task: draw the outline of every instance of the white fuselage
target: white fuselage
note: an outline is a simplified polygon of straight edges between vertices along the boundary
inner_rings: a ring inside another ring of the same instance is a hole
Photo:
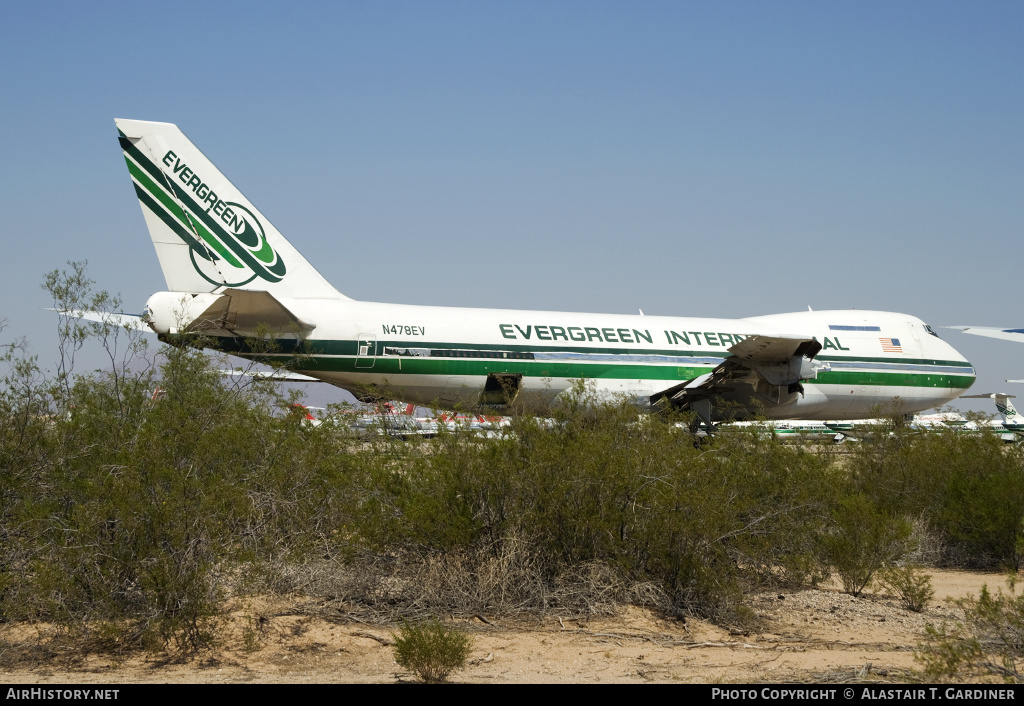
[[[841,419],[868,417],[873,406],[901,397],[907,414],[953,400],[973,383],[975,374],[969,363],[916,318],[900,314],[865,311],[804,312],[735,320],[408,306],[353,301],[334,288],[190,140],[174,124],[117,118],[118,141],[168,288],[149,299],[150,326],[165,337],[193,329],[206,335],[216,348],[256,357],[250,339],[273,332],[282,348],[276,361],[369,398],[383,395],[421,404],[499,406],[527,394],[551,400],[581,379],[588,379],[598,393],[627,395],[641,404],[695,412],[702,421],[760,415],[772,418]]]
[[[759,415],[777,419],[851,419],[869,416],[873,407],[900,398],[907,414],[942,405],[962,394],[974,381],[975,372],[966,359],[915,317],[895,313],[853,310],[804,312],[737,319],[725,319],[456,308],[299,298],[280,300],[297,318],[313,325],[297,356],[282,353],[276,357],[298,371],[359,394],[378,389],[399,400],[443,407],[479,404],[489,377],[516,377],[519,392],[554,398],[582,377],[590,381],[597,392],[624,394],[641,402],[662,391],[708,373],[730,356],[729,347],[752,335],[812,337],[824,345],[815,360],[828,365],[793,394],[756,384],[749,390],[720,394],[720,400],[757,406]],[[237,340],[224,338],[218,347],[238,352]]]

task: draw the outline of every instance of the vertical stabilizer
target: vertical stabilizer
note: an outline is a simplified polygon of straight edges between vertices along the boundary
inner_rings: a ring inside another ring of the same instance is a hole
[[[999,393],[992,395],[998,411],[1002,414],[1004,426],[1020,426],[1024,427],[1024,418],[1017,411],[1009,398],[1016,396]]]
[[[214,292],[226,288],[266,291],[280,297],[346,299],[327,282],[174,124],[117,119],[119,139],[168,288],[172,292]]]
[[[994,400],[997,410],[1002,417],[1002,423],[1004,428],[1010,431],[1024,431],[1024,417],[1015,408],[1010,399],[1016,396],[1003,393],[984,393],[975,395],[963,395],[962,398],[988,398]]]

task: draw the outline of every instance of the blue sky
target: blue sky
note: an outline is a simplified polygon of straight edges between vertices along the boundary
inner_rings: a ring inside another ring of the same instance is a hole
[[[132,311],[164,284],[116,140],[113,117],[175,122],[331,282],[352,298],[427,304],[734,317],[807,309],[853,308],[901,311],[943,324],[1024,325],[1017,294],[1021,258],[1024,97],[1024,5],[1018,2],[588,2],[77,3],[9,3],[0,30],[0,205],[7,274],[0,282],[4,340],[25,335],[46,365],[53,356],[55,335],[41,276],[69,260],[87,259],[97,286],[121,293]],[[980,370],[974,393],[1009,389],[1002,379],[1024,377],[1024,345],[943,332]]]

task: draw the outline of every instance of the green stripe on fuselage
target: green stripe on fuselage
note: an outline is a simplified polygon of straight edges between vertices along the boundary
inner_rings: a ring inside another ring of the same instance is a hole
[[[379,360],[383,357],[379,354],[386,347],[390,349],[431,349],[449,351],[486,351],[529,352],[540,354],[554,355],[559,353],[652,356],[667,356],[675,358],[713,358],[724,360],[733,355],[723,350],[691,350],[606,348],[557,346],[552,348],[533,345],[510,345],[503,343],[460,343],[412,340],[395,341],[377,339],[376,344]],[[276,341],[283,352],[295,352],[309,354],[350,356],[356,355],[358,342],[354,340],[324,340],[310,339],[297,343],[289,338]],[[832,356],[828,360],[832,362],[854,362],[896,365],[924,365],[957,367],[972,370],[972,364],[962,361],[846,356],[842,357]],[[230,352],[250,352],[242,339],[224,339],[224,345],[217,348]],[[421,359],[413,356],[400,356],[403,361]],[[676,361],[666,361],[664,365],[676,365]],[[815,360],[824,360],[820,356]]]
[[[953,361],[934,359],[907,359],[901,358],[879,357],[845,356],[819,356],[814,357],[816,361],[827,362],[858,362],[892,364],[904,364],[927,365],[945,366],[969,368],[973,368],[972,364],[966,361]]]
[[[340,357],[314,357],[299,361],[294,369],[306,371],[373,373],[399,377],[403,375],[470,376],[483,376],[493,373],[521,374],[531,378],[579,379],[688,380],[710,371],[712,367],[660,366],[656,365],[601,363],[564,363],[549,361],[536,361],[489,359],[415,358],[376,357],[372,369],[356,366],[356,358]],[[276,359],[283,364],[295,363],[290,357],[282,356]]]
[[[579,363],[490,359],[415,358],[379,357],[374,359],[372,368],[365,367],[368,358],[362,358],[360,367],[356,367],[356,357],[324,357],[314,355],[309,358],[297,360],[291,356],[281,355],[268,356],[270,360],[286,365],[292,365],[296,371],[369,373],[399,377],[403,375],[470,376],[485,376],[492,373],[521,374],[525,377],[573,379],[690,380],[711,371],[714,366],[698,366],[619,364],[607,362]],[[852,386],[898,386],[966,389],[973,384],[975,377],[940,374],[893,372],[821,372],[816,379],[809,381],[814,384]]]
[[[359,356],[356,368],[358,341],[278,339],[278,352],[271,355],[255,353],[242,338],[218,338],[216,348],[243,356],[277,362],[299,371],[367,373],[399,378],[403,375],[484,376],[493,373],[521,374],[530,378],[651,380],[668,381],[688,380],[712,371],[717,364],[668,360],[662,363],[617,362],[613,360],[576,360],[572,361],[487,358],[461,358],[438,356],[397,356],[393,355]],[[850,386],[873,386],[966,389],[973,384],[976,376],[969,374],[930,373],[926,370],[854,371],[819,371],[812,384]],[[472,351],[476,350],[530,352],[553,355],[559,352],[609,354],[710,358],[725,358],[730,354],[704,351],[691,351],[579,348],[575,349],[496,344],[466,344],[416,341],[412,342],[376,341],[378,352],[385,347]],[[972,371],[970,364],[963,361],[850,357],[832,357],[833,362],[843,361],[959,367]],[[365,367],[372,358],[372,368]]]

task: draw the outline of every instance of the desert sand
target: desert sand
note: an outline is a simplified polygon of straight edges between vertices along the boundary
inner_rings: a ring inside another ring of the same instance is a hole
[[[640,608],[626,608],[620,614],[583,620],[554,615],[542,618],[509,620],[494,616],[448,616],[472,635],[474,645],[468,666],[452,675],[449,681],[469,683],[704,683],[905,681],[915,674],[914,650],[928,626],[959,618],[959,611],[946,600],[978,593],[984,583],[994,590],[1006,584],[1000,574],[929,570],[936,597],[922,614],[911,612],[895,597],[868,591],[856,599],[831,586],[810,590],[774,592],[753,596],[750,602],[758,617],[755,627],[747,630],[728,629],[695,619],[667,619]],[[47,639],[47,626],[9,625],[0,630],[0,650],[8,650],[3,681],[25,683],[392,683],[418,680],[396,664],[391,646],[393,628],[362,623],[343,616],[325,617],[296,603],[260,603],[249,600],[246,609],[232,614],[220,646],[184,663],[155,654],[135,653],[120,656],[82,650],[80,646],[32,648]],[[250,640],[243,639],[248,625]]]

